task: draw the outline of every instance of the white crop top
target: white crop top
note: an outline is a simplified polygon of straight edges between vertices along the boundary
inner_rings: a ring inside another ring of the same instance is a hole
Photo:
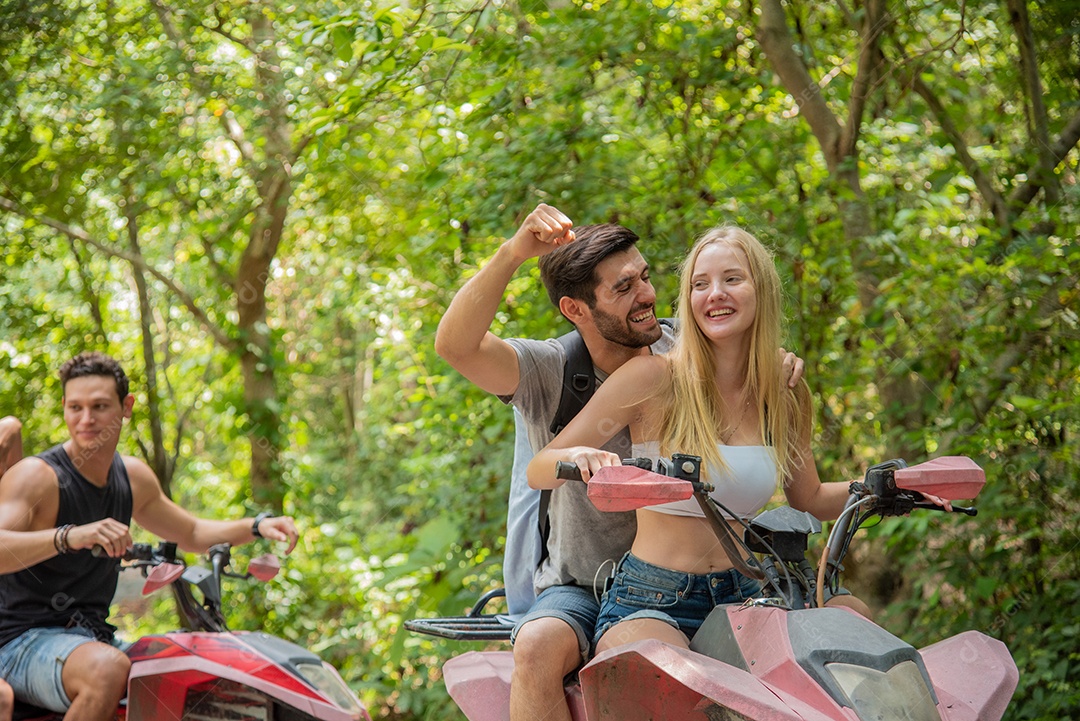
[[[769,502],[778,485],[778,472],[773,449],[765,446],[735,446],[717,445],[728,468],[725,472],[714,466],[707,467],[700,480],[713,484],[714,489],[710,496],[743,519],[753,517]],[[683,501],[677,501],[647,507],[647,510],[673,515],[705,517],[694,497]],[[655,461],[659,456],[659,440],[633,444],[633,457],[646,457]]]

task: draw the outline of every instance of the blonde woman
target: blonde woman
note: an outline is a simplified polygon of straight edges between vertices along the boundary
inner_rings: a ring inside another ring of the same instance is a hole
[[[670,354],[633,357],[606,380],[586,407],[528,466],[529,484],[536,488],[554,488],[564,483],[554,477],[556,461],[576,462],[586,480],[601,467],[619,464],[620,458],[597,448],[623,427],[629,426],[636,456],[653,457],[687,452],[704,458],[703,479],[715,485],[714,497],[740,517],[756,516],[781,484],[790,505],[824,520],[837,518],[847,497],[847,483],[821,484],[811,455],[811,397],[805,382],[788,389],[781,374],[781,287],[771,254],[755,237],[740,228],[727,226],[708,231],[692,248],[682,267],[678,311],[681,331]],[[603,599],[595,639],[597,652],[646,637],[685,647],[714,605],[741,601],[759,591],[758,583],[738,573],[707,524],[695,500],[639,509],[637,533],[630,552],[623,558]]]

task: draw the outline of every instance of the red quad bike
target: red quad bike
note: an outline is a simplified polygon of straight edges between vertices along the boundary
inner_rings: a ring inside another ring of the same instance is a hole
[[[166,720],[203,721],[226,719],[237,721],[371,721],[368,714],[334,668],[303,647],[262,632],[229,631],[222,613],[221,579],[225,577],[270,580],[279,570],[278,560],[270,554],[251,561],[245,574],[229,571],[230,545],[220,544],[208,549],[209,566],[185,566],[176,559],[176,544],[162,543],[156,547],[136,543],[123,558],[131,563],[125,568],[139,568],[146,578],[143,595],[171,585],[185,630],[143,637],[126,649],[132,663],[127,696],[118,709],[117,721],[162,721]],[[60,715],[17,705],[15,719],[60,720]],[[192,588],[198,588],[203,601],[198,601]]]
[[[625,510],[695,496],[736,568],[763,581],[762,597],[740,605],[717,606],[694,637],[689,651],[648,639],[602,652],[578,673],[579,682],[567,685],[566,692],[574,721],[657,719],[723,721],[1000,721],[1018,682],[1018,670],[1002,642],[971,630],[918,650],[849,608],[824,606],[839,591],[841,565],[856,531],[870,519],[909,514],[913,509],[944,510],[922,498],[924,493],[951,500],[974,498],[986,482],[982,469],[965,457],[944,457],[908,468],[900,459],[870,467],[862,482],[854,483],[844,511],[833,526],[817,574],[806,559],[808,534],[822,530],[819,520],[786,506],[766,511],[745,525],[742,539],[733,532],[700,479],[700,457],[677,455],[652,472],[649,459],[628,459],[623,465],[601,469],[589,483],[589,497],[602,510]],[[442,669],[449,693],[470,721],[508,720],[509,685],[513,662],[510,652],[470,652],[449,660]],[[434,628],[414,621],[414,630],[455,637],[451,619],[435,619]],[[474,629],[489,626],[491,617],[474,608],[470,615]],[[953,511],[975,516],[976,510],[953,506]]]

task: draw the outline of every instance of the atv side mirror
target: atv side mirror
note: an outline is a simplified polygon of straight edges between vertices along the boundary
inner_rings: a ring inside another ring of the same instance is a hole
[[[153,568],[148,574],[142,592],[143,595],[148,595],[161,588],[169,585],[179,578],[184,572],[185,568],[183,565],[172,563],[161,563]]]
[[[593,476],[588,484],[588,497],[596,508],[602,511],[628,511],[648,506],[692,498],[694,490],[692,483],[628,465],[602,467]]]
[[[271,554],[265,554],[250,561],[247,568],[247,572],[258,580],[266,582],[274,578],[280,570],[280,563],[277,557]]]

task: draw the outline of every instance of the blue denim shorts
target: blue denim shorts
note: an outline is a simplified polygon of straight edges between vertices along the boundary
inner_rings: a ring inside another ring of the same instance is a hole
[[[587,662],[591,651],[593,631],[595,627],[600,606],[592,590],[578,586],[567,585],[549,587],[541,592],[527,614],[518,623],[511,633],[511,643],[515,641],[519,631],[524,624],[540,618],[557,618],[565,622],[575,631],[581,651],[583,662]]]
[[[690,574],[653,565],[627,553],[619,563],[610,587],[604,595],[593,641],[594,645],[606,631],[622,620],[649,618],[663,621],[682,631],[688,638],[692,638],[710,612],[718,605],[742,602],[760,593],[760,584],[732,569],[706,574]]]
[[[97,640],[91,631],[80,628],[47,627],[30,629],[0,648],[0,676],[6,680],[20,701],[53,711],[63,713],[72,704],[63,687],[62,676],[63,665],[72,652],[80,646]]]

